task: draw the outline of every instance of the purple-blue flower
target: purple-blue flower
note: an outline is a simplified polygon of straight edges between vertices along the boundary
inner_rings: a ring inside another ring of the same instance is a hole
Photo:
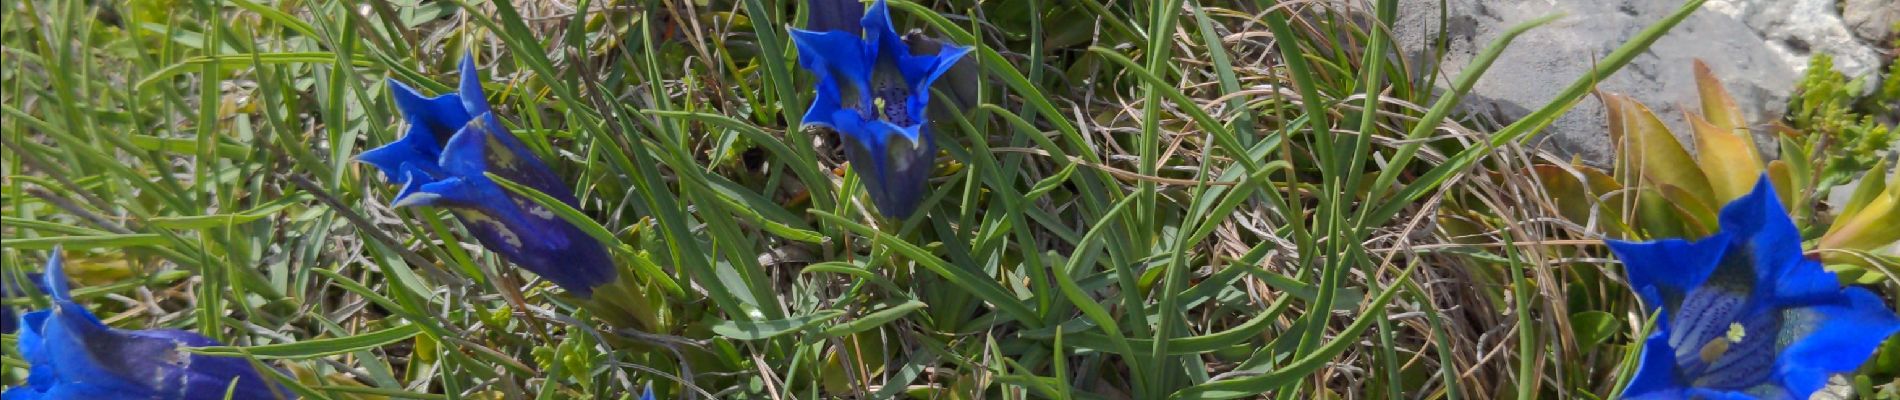
[[[41,284],[52,301],[51,308],[30,312],[21,317],[17,346],[18,354],[29,363],[29,375],[25,384],[8,389],[0,398],[8,400],[55,399],[158,399],[215,400],[228,398],[253,399],[295,398],[293,394],[263,377],[250,361],[242,358],[202,355],[186,352],[184,348],[220,345],[215,340],[190,332],[170,329],[126,330],[111,328],[73,300],[57,248],[47,263]]]
[[[1842,288],[1834,274],[1803,255],[1800,237],[1767,178],[1761,178],[1751,193],[1730,203],[1720,211],[1720,232],[1699,240],[1666,239],[1648,242],[1609,241],[1610,248],[1625,264],[1629,282],[1649,310],[1660,315],[1656,332],[1646,340],[1637,370],[1624,394],[1629,399],[1806,399],[1826,383],[1830,375],[1856,370],[1886,337],[1900,329],[1900,321],[1874,293],[1858,287]]]
[[[459,92],[427,98],[402,82],[389,81],[396,104],[410,126],[408,133],[396,141],[360,154],[357,159],[381,170],[389,181],[402,184],[393,206],[433,206],[448,209],[482,245],[506,259],[541,276],[581,298],[590,298],[595,287],[614,281],[617,271],[603,244],[530,199],[508,191],[486,176],[488,172],[537,190],[571,206],[579,207],[571,189],[517,138],[504,127],[486,102],[472,58],[464,57],[460,67],[461,79]]]
[[[885,1],[878,0],[865,11],[858,2],[847,0],[811,0],[811,30],[793,29],[791,34],[798,51],[799,65],[820,79],[815,99],[801,124],[832,129],[844,139],[847,159],[864,179],[868,193],[882,215],[901,218],[912,214],[926,193],[925,184],[933,169],[936,150],[927,121],[927,106],[931,95],[929,87],[971,49],[965,46],[943,45],[931,51],[911,47],[893,28]]]

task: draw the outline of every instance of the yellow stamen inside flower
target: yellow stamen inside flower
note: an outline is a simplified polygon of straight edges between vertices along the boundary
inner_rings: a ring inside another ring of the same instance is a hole
[[[886,102],[884,98],[880,97],[874,97],[873,100],[875,112],[878,118],[878,119],[887,121],[891,118],[887,115],[886,108]]]
[[[1699,356],[1704,363],[1712,363],[1726,353],[1732,344],[1740,343],[1746,335],[1745,327],[1738,323],[1731,323],[1725,335],[1711,340],[1700,349]]]
[[[1746,334],[1745,328],[1740,323],[1731,323],[1725,337],[1730,343],[1738,343],[1742,341]]]

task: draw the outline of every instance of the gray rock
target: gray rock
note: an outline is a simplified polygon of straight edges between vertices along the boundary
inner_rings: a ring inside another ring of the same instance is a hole
[[[1893,0],[1845,0],[1842,14],[1844,21],[1859,39],[1877,44],[1891,39],[1896,32],[1893,31],[1895,24],[1900,22],[1900,3]]]
[[[1756,31],[1766,46],[1800,71],[1805,71],[1806,61],[1812,53],[1826,53],[1833,56],[1835,69],[1850,77],[1857,77],[1876,72],[1882,65],[1882,58],[1878,51],[1855,36],[1842,17],[1842,10],[1835,8],[1835,0],[1712,0],[1705,4],[1705,12],[1717,12],[1741,21]],[[1872,7],[1892,9],[1895,5],[1892,0],[1873,0],[1884,5],[1868,5]]]
[[[1693,59],[1704,59],[1755,125],[1778,119],[1812,51],[1835,53],[1837,69],[1855,76],[1877,70],[1879,54],[1851,37],[1829,0],[1714,0],[1693,14],[1619,72],[1600,79],[1598,90],[1625,94],[1645,103],[1681,136],[1689,132],[1681,112],[1700,110],[1693,75]],[[1463,108],[1503,123],[1513,122],[1549,101],[1618,46],[1679,7],[1680,2],[1645,0],[1494,1],[1478,0],[1443,0],[1447,15],[1444,27],[1447,50],[1440,82],[1450,82],[1484,46],[1515,24],[1558,12],[1568,16],[1518,37],[1473,89]],[[1565,156],[1574,155],[1596,165],[1607,165],[1613,151],[1607,135],[1605,109],[1596,99],[1586,99],[1545,129],[1539,142]],[[1428,60],[1440,30],[1439,0],[1402,0],[1394,35],[1410,60]]]

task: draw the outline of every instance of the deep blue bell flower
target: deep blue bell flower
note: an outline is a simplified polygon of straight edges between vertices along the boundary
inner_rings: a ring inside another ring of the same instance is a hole
[[[1886,337],[1900,329],[1900,321],[1874,293],[1858,287],[1842,288],[1834,274],[1803,255],[1800,237],[1768,180],[1764,176],[1749,194],[1726,205],[1720,212],[1720,232],[1699,240],[1666,239],[1648,242],[1609,241],[1610,248],[1625,264],[1629,282],[1649,311],[1659,314],[1658,329],[1646,340],[1638,369],[1624,393],[1629,399],[1805,399],[1825,385],[1831,375],[1857,369]]]
[[[200,355],[183,351],[187,347],[217,346],[219,342],[191,332],[170,329],[126,330],[111,328],[73,300],[57,248],[47,263],[41,284],[53,302],[51,308],[27,313],[21,317],[17,346],[18,354],[29,363],[29,375],[24,385],[10,388],[0,396],[7,400],[52,399],[152,399],[219,400],[227,398],[227,391],[234,399],[261,399],[294,398],[293,394],[264,378],[250,361],[242,358]]]
[[[484,247],[566,289],[575,296],[589,299],[595,287],[614,281],[617,271],[603,244],[530,199],[509,192],[484,174],[491,173],[537,190],[571,206],[579,207],[573,191],[500,122],[487,105],[472,58],[465,57],[460,66],[461,80],[458,92],[427,98],[402,82],[389,81],[396,103],[410,127],[406,135],[396,141],[360,154],[356,159],[379,168],[389,181],[402,184],[393,206],[434,206],[448,209]]]
[[[863,178],[874,204],[884,216],[901,218],[913,214],[926,192],[925,184],[932,171],[936,150],[927,120],[931,85],[971,49],[965,46],[945,45],[930,51],[915,51],[893,28],[885,1],[878,0],[866,11],[854,0],[811,0],[811,30],[791,30],[798,51],[799,65],[818,77],[817,96],[801,122],[807,126],[834,129],[845,142],[847,159]]]

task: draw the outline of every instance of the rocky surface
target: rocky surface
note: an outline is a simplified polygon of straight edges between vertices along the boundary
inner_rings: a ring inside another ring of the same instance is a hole
[[[1705,59],[1755,124],[1778,119],[1810,56],[1819,51],[1835,55],[1837,69],[1851,77],[1876,73],[1890,57],[1855,35],[1831,0],[1711,0],[1617,74],[1601,78],[1598,89],[1629,95],[1647,104],[1680,134],[1688,133],[1681,113],[1698,109],[1691,60]],[[1440,83],[1456,76],[1483,47],[1513,25],[1558,12],[1566,17],[1520,36],[1475,86],[1464,107],[1483,118],[1509,123],[1542,106],[1619,45],[1681,6],[1679,1],[1631,0],[1498,1],[1474,0],[1444,0],[1446,20],[1439,22],[1441,0],[1401,0],[1400,18],[1395,27],[1396,39],[1411,60],[1427,60],[1442,28],[1448,49]],[[1576,155],[1602,166],[1612,152],[1605,127],[1604,107],[1594,99],[1586,99],[1546,129],[1539,143],[1566,155]],[[1871,0],[1890,9],[1894,0]]]
[[[1859,39],[1875,43],[1892,40],[1897,32],[1894,31],[1896,22],[1900,22],[1900,3],[1893,0],[1845,0],[1842,13],[1844,21]]]

